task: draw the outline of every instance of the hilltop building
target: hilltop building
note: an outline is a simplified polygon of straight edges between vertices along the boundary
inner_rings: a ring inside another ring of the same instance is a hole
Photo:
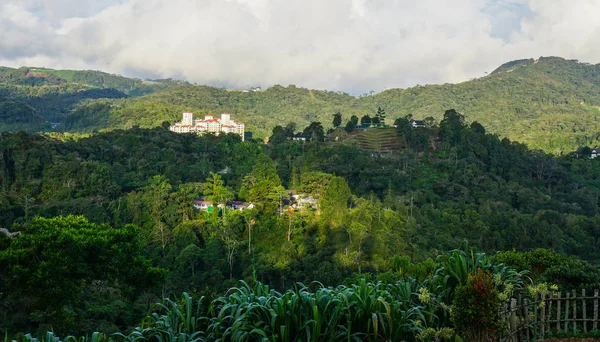
[[[211,133],[218,135],[221,133],[234,133],[240,135],[243,142],[245,137],[244,136],[245,124],[241,122],[236,122],[231,119],[231,115],[227,113],[223,113],[220,118],[215,118],[211,115],[205,115],[204,119],[194,119],[193,114],[189,112],[185,112],[181,122],[176,122],[174,125],[170,126],[170,130],[176,133],[194,133],[198,134]]]
[[[414,128],[422,127],[426,127],[425,122],[421,120],[411,120],[411,126]]]

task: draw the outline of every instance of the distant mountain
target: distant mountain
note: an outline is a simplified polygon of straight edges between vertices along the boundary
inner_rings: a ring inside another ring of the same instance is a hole
[[[313,121],[321,121],[325,127],[331,126],[332,115],[339,110],[346,121],[351,116],[374,115],[378,107],[385,109],[390,123],[397,117],[411,115],[416,119],[431,117],[439,120],[446,109],[453,108],[465,115],[468,121],[478,121],[490,131],[553,153],[570,151],[581,145],[596,145],[600,131],[600,65],[592,65],[556,57],[543,57],[537,60],[526,59],[509,62],[499,67],[487,76],[456,84],[418,86],[406,89],[390,89],[377,94],[354,97],[345,93],[305,89],[294,86],[274,86],[264,91],[239,91],[203,86],[195,86],[170,80],[149,82],[93,71],[62,71],[34,68],[0,69],[0,73],[17,74],[20,81],[0,76],[0,101],[3,87],[26,87],[29,93],[24,97],[10,98],[30,105],[44,117],[52,117],[61,122],[57,129],[72,131],[90,131],[137,126],[150,127],[180,119],[182,111],[189,110],[200,116],[205,113],[231,112],[236,120],[246,121],[247,128],[259,136],[269,135],[274,126],[295,122],[299,130]],[[71,95],[87,91],[107,91],[111,88],[119,93],[85,93],[78,99],[70,98],[67,105],[49,116],[40,107],[47,101],[63,104],[63,95],[44,97],[42,89],[73,89],[80,88],[76,92],[64,90]],[[58,117],[66,113],[64,109],[68,109],[68,116]]]
[[[99,71],[83,70],[59,70],[44,68],[24,67],[16,69],[4,67],[0,67],[0,83],[25,86],[42,86],[77,85],[80,89],[85,88],[98,88],[105,89],[110,88],[121,92],[127,95],[138,96],[155,92],[159,90],[163,90],[171,86],[182,85],[189,85],[189,82],[169,79],[155,80],[142,80],[134,78],[129,78]]]
[[[75,105],[91,99],[116,99],[146,95],[172,87],[190,84],[184,81],[164,80],[141,80],[95,71],[56,70],[52,69],[23,67],[16,69],[4,67],[0,67],[0,130],[13,130],[42,131],[48,130],[70,114]]]
[[[420,86],[402,90],[398,89],[389,90],[364,100],[370,103],[371,108],[380,105],[394,115],[413,114],[417,119],[429,116],[439,119],[445,109],[453,108],[465,115],[469,121],[479,121],[490,131],[526,143],[532,148],[541,148],[549,152],[558,153],[572,150],[580,145],[596,145],[600,131],[600,66],[554,57],[543,57],[537,60],[522,60],[506,63],[487,76],[458,84],[451,84]]]

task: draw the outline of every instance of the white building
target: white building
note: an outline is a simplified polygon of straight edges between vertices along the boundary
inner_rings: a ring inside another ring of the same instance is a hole
[[[231,119],[231,115],[227,113],[221,114],[221,118],[215,118],[211,115],[205,115],[205,119],[198,119],[194,120],[192,113],[187,112],[183,114],[182,122],[176,122],[174,125],[170,126],[170,130],[176,133],[192,133],[201,134],[209,132],[218,135],[222,132],[227,133],[232,133],[240,135],[243,142],[244,138],[245,124],[241,122],[236,122]]]

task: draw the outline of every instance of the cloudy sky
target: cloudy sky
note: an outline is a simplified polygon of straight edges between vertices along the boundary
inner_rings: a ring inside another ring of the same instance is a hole
[[[600,1],[596,0],[0,0],[0,65],[100,70],[142,78],[179,78],[202,84],[231,87],[266,86],[277,84],[344,91],[356,94],[396,87],[407,87],[419,84],[458,82],[481,76],[508,60],[553,55],[593,63],[600,63]]]

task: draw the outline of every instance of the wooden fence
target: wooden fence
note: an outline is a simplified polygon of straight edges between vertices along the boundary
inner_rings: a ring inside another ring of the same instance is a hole
[[[559,332],[564,333],[581,333],[598,329],[599,311],[599,295],[598,290],[594,291],[593,296],[587,295],[585,289],[578,292],[574,290],[570,293],[551,293],[539,294],[530,299],[519,296],[510,300],[510,304],[500,312],[508,328],[508,335],[500,341],[515,342],[542,340]]]

